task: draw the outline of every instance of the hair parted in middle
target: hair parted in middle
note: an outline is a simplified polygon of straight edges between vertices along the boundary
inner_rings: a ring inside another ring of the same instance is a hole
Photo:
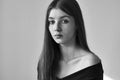
[[[89,48],[87,43],[85,29],[82,13],[79,5],[76,0],[53,0],[49,6],[48,7],[46,16],[45,27],[44,39],[43,48],[40,59],[38,63],[38,80],[55,80],[55,74],[58,72],[59,68],[59,62],[62,56],[61,53],[59,45],[60,47],[60,45],[55,42],[52,37],[49,30],[49,23],[48,18],[50,13],[52,9],[59,9],[66,13],[74,18],[76,27],[76,35],[75,42],[76,40],[76,45],[89,52],[91,52]]]

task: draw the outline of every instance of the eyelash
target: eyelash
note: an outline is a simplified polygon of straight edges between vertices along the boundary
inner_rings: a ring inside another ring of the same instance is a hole
[[[63,21],[61,22],[66,24],[70,21],[66,20],[62,20]]]
[[[55,23],[55,22],[56,21],[53,20],[49,21],[49,25],[50,23],[51,25]]]
[[[59,21],[63,24],[66,24],[70,21],[68,20],[64,19],[66,20],[63,20]],[[53,20],[49,21],[49,25],[50,23],[51,25],[55,23],[55,22],[56,21]]]

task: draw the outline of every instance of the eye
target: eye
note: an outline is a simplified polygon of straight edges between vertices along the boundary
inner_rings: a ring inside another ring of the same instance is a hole
[[[56,22],[54,20],[50,20],[49,23],[50,24],[52,25]]]
[[[63,21],[62,19],[62,23],[66,24],[70,21],[66,19],[65,19]]]

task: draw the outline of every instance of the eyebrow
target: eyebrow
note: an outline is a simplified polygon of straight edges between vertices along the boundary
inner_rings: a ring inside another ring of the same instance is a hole
[[[60,19],[67,17],[70,18],[70,16],[64,15],[66,16],[61,16]],[[56,19],[54,17],[50,17],[47,19]]]

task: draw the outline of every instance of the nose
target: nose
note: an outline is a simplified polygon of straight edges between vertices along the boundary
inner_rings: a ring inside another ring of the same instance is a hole
[[[59,32],[63,29],[61,29],[61,25],[58,21],[54,26],[54,30]]]

